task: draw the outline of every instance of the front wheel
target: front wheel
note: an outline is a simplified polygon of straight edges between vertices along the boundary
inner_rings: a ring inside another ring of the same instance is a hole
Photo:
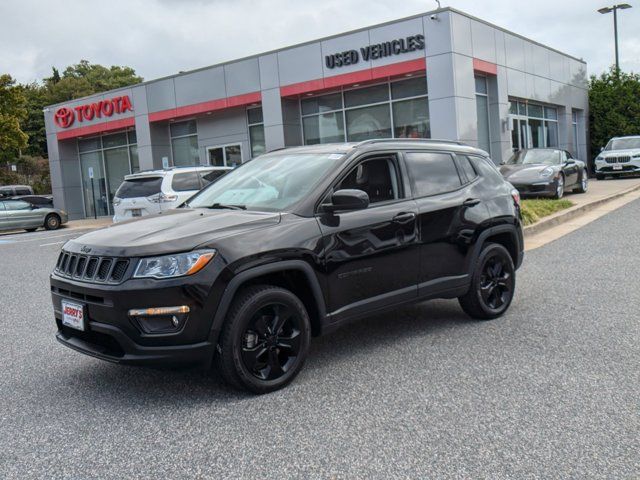
[[[458,299],[463,310],[471,317],[475,319],[486,320],[492,319],[502,315],[510,306],[515,290],[515,269],[513,261],[509,253],[503,245],[493,243],[485,245],[476,262],[469,291]]]
[[[246,288],[240,291],[233,302],[221,333],[218,354],[218,363],[222,377],[229,383],[237,387],[259,394],[266,393],[282,388],[292,381],[302,368],[307,354],[311,333],[310,320],[304,305],[291,291],[275,286],[261,285]]]
[[[559,175],[556,181],[556,188],[554,196],[554,198],[559,199],[563,197],[564,193],[564,186],[565,182],[563,174]]]

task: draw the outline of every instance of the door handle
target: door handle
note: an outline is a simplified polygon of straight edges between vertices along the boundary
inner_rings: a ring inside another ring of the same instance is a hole
[[[468,198],[463,202],[462,206],[467,207],[472,207],[478,205],[481,201],[478,199],[472,198]]]
[[[416,213],[412,212],[402,212],[393,217],[393,222],[398,223],[402,223],[400,224],[411,222],[409,221],[415,220],[416,216]]]

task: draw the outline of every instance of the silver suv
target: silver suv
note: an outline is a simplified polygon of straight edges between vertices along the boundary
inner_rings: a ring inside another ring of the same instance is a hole
[[[607,175],[614,176],[618,176],[624,174],[640,173],[640,136],[613,137],[602,150],[595,160],[596,178],[602,181]]]
[[[207,185],[211,184],[232,169],[231,167],[198,166],[194,167],[174,167],[169,169],[145,171],[125,176],[113,199],[114,223],[138,217],[154,214],[177,207]]]

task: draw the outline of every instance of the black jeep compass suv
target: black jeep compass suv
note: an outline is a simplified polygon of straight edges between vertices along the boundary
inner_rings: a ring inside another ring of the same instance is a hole
[[[507,310],[514,295],[515,273],[524,256],[518,192],[504,180],[485,152],[450,141],[370,140],[355,144],[333,144],[284,149],[265,154],[238,168],[173,210],[88,233],[65,244],[50,279],[59,341],[72,349],[102,359],[125,364],[199,364],[207,367],[216,362],[224,378],[233,385],[259,393],[275,390],[289,383],[303,367],[311,336],[324,334],[347,321],[404,304],[435,298],[457,298],[465,312],[475,319],[497,318]]]

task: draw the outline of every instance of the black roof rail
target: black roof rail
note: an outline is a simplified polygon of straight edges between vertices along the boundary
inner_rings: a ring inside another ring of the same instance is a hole
[[[451,144],[466,146],[469,146],[463,142],[454,140],[437,139],[405,138],[385,138],[381,139],[368,139],[360,142],[356,145],[357,147],[362,146],[367,144],[378,143],[392,143],[403,142],[407,141],[412,142],[438,143]]]

